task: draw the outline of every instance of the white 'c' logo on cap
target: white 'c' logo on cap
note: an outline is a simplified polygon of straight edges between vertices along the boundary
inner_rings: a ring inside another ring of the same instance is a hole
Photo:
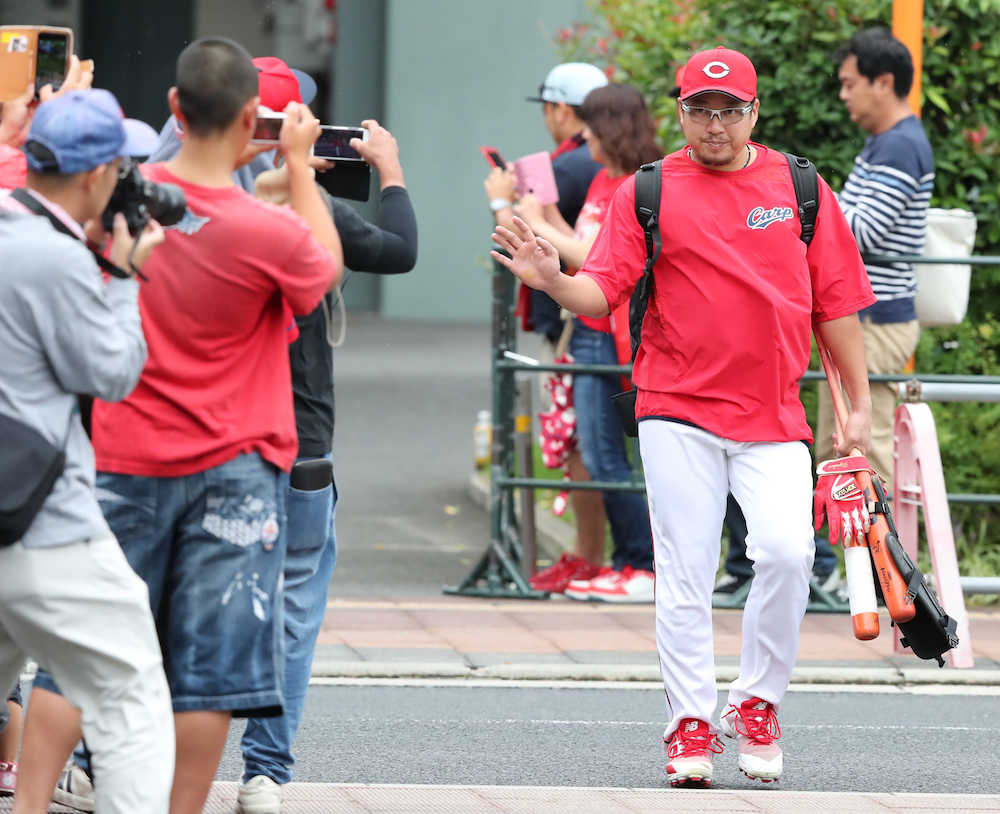
[[[726,76],[730,73],[730,67],[721,61],[713,61],[706,64],[702,70],[709,78],[716,79],[720,79]]]

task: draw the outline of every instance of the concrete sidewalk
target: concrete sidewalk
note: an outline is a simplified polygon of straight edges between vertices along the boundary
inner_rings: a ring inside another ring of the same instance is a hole
[[[497,600],[446,596],[436,599],[331,600],[314,662],[314,677],[407,677],[635,681],[659,681],[652,606],[587,603],[558,598],[547,600]],[[1000,685],[1000,610],[973,610],[969,612],[975,665],[972,669],[938,668],[935,663],[919,660],[909,651],[894,653],[888,616],[881,617],[882,633],[877,640],[862,643],[853,637],[849,615],[807,613],[803,625],[794,681],[810,683],[872,683],[879,684],[942,683]],[[718,681],[731,681],[737,673],[741,635],[741,610],[713,611]]]
[[[1000,801],[995,796],[962,794],[855,793],[782,791],[777,788],[756,790],[696,790],[514,786],[461,786],[292,783],[285,787],[283,814],[541,814],[694,814],[704,812],[739,812],[767,814],[802,814],[806,812],[836,812],[840,814],[915,814],[932,811],[947,814],[1000,812]],[[234,814],[237,784],[218,782],[214,783],[203,814]],[[0,798],[0,814],[11,811],[11,798]],[[53,804],[49,814],[72,814],[73,810]]]

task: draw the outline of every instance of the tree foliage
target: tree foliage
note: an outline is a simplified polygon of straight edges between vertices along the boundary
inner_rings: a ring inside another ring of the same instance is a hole
[[[810,157],[835,190],[841,187],[868,134],[851,122],[840,99],[834,51],[859,28],[891,24],[892,0],[758,0],[591,0],[592,20],[586,24],[576,23],[559,31],[556,44],[563,58],[588,60],[605,68],[613,79],[641,87],[659,124],[661,144],[672,150],[684,145],[671,93],[677,72],[692,52],[722,44],[748,54],[758,70],[761,113],[753,138],[772,147]],[[1000,96],[995,92],[1000,69],[1000,0],[925,0],[922,87],[922,120],[935,154],[936,180],[932,206],[970,208],[978,218],[976,254],[1000,257]],[[1000,266],[974,268],[968,317],[959,327],[924,329],[915,359],[917,372],[1000,375]],[[1000,404],[951,404],[933,404],[949,492],[1000,493]],[[965,573],[1000,573],[1000,510],[994,507],[952,505],[952,512]],[[806,387],[802,397],[811,416],[816,400]]]

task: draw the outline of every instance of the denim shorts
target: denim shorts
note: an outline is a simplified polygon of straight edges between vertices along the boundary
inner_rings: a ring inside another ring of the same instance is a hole
[[[285,502],[289,477],[253,452],[193,475],[161,478],[98,472],[97,494],[105,516],[130,565],[147,584],[175,711],[208,710],[232,711],[236,717],[281,715],[283,700],[283,571],[286,545]]]

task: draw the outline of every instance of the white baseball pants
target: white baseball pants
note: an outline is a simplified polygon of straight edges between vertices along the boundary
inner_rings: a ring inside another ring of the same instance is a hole
[[[35,658],[51,672],[68,700],[82,711],[82,730],[93,759],[97,811],[106,814],[167,814],[172,781],[175,755],[173,713],[146,586],[128,564],[116,539],[111,536],[48,548],[26,548],[19,542],[0,550],[0,686],[8,688],[28,655]]]
[[[729,690],[729,703],[738,704],[754,696],[778,706],[788,686],[797,653],[799,630],[808,600],[811,569],[815,551],[812,523],[812,485],[810,453],[803,442],[754,443],[730,441],[689,425],[660,420],[640,421],[639,436],[654,541],[656,636],[669,720],[665,733],[670,734],[684,717],[708,721],[715,730],[717,699],[711,602],[719,556],[727,493],[731,491],[743,510],[748,527],[747,552],[755,573],[743,616],[740,674]]]

